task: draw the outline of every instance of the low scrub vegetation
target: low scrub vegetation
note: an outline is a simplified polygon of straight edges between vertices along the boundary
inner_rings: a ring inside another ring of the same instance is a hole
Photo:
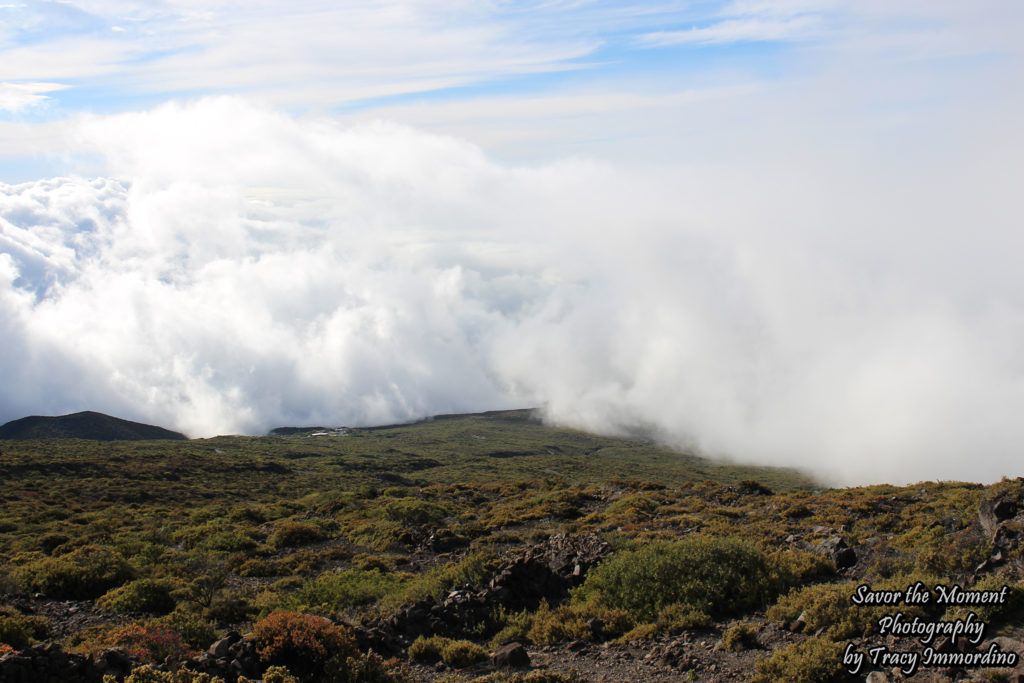
[[[654,542],[633,550],[621,551],[589,573],[585,582],[573,598],[578,602],[594,601],[628,610],[640,620],[649,621],[655,619],[664,607],[680,605],[714,616],[739,614],[762,606],[777,595],[783,587],[770,570],[767,556],[750,543],[736,538],[698,536],[674,542]]]
[[[488,651],[481,646],[467,640],[451,640],[442,647],[440,652],[441,660],[449,666],[456,668],[463,668],[484,660],[488,658]]]
[[[32,643],[45,639],[49,634],[50,627],[49,622],[45,617],[24,614],[11,606],[0,606],[0,642],[13,649],[25,647]]]
[[[165,614],[172,611],[176,606],[176,602],[172,595],[174,584],[169,580],[144,578],[136,580],[109,591],[96,601],[97,606],[103,609],[118,613],[135,612],[149,612]]]
[[[758,659],[756,666],[756,675],[751,679],[752,683],[776,683],[781,680],[790,683],[822,683],[835,680],[841,672],[840,662],[842,649],[840,645],[832,640],[822,637],[813,637],[805,641],[779,650],[769,657]]]
[[[120,585],[131,577],[132,572],[126,559],[115,550],[97,545],[87,545],[75,549],[66,554],[55,557],[46,556],[23,558],[24,563],[13,571],[13,577],[25,590],[42,593],[50,597],[60,599],[86,599],[99,597],[108,590]]]
[[[435,605],[483,590],[499,579],[511,560],[559,535],[600,538],[612,547],[600,563],[580,568],[572,591],[490,606],[486,616],[454,625],[445,636],[425,634],[400,653],[406,663],[467,667],[512,640],[536,647],[584,640],[592,643],[702,639],[752,660],[760,627],[799,635],[800,644],[759,653],[758,680],[827,680],[836,673],[836,645],[870,633],[883,608],[851,604],[850,597],[860,584],[900,590],[917,581],[1008,591],[1005,603],[973,609],[996,636],[1024,630],[1024,578],[1009,554],[992,563],[994,536],[978,523],[979,502],[999,500],[1011,516],[1024,509],[1024,480],[1008,480],[989,487],[955,481],[821,490],[794,472],[723,466],[636,440],[606,438],[538,424],[516,411],[314,437],[227,437],[189,441],[103,443],[74,440],[5,442],[0,457],[5,489],[0,504],[0,595],[0,652],[58,639],[66,649],[93,654],[117,646],[152,664],[202,651],[232,630],[251,635],[268,680],[342,680],[404,683],[412,678],[403,665],[359,651],[349,625],[382,622],[414,602]],[[32,614],[26,602],[89,615],[90,629]],[[486,683],[562,681],[568,673],[490,673]],[[956,619],[966,610],[930,605],[903,608],[907,618]],[[827,546],[839,537],[857,554],[854,565],[840,569]],[[137,681],[164,680],[155,668],[132,674]],[[1009,519],[1004,534],[1020,533]]]

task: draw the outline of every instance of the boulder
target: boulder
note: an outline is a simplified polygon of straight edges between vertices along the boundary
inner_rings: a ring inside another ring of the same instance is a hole
[[[821,554],[832,559],[837,569],[840,570],[853,566],[857,561],[857,556],[855,551],[847,545],[844,539],[840,536],[833,536],[816,544],[811,548],[815,552]]]
[[[1017,509],[1016,502],[1005,498],[997,498],[994,500],[983,500],[978,506],[978,513],[979,521],[981,525],[989,535],[993,535],[1000,523],[1015,516]]]
[[[516,642],[512,642],[499,647],[492,657],[492,664],[497,668],[528,668],[531,662],[528,654],[525,648],[521,643]]]

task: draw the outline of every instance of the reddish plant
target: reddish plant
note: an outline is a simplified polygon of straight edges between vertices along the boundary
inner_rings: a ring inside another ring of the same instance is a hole
[[[357,656],[358,652],[351,634],[323,617],[293,612],[278,612],[268,616],[254,625],[252,639],[262,660],[268,664],[284,666],[300,677],[314,677],[321,672],[328,661],[336,656],[343,663],[347,657]]]
[[[155,663],[163,661],[168,655],[181,656],[190,654],[190,650],[177,632],[163,627],[147,625],[130,624],[105,634],[98,643],[105,647],[121,647],[131,656],[142,661]]]
[[[11,646],[5,643],[0,643],[0,656],[13,652],[16,650]]]

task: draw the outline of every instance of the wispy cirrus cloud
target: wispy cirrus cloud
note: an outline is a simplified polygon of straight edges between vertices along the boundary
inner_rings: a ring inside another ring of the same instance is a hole
[[[697,45],[707,45],[752,42],[800,42],[823,37],[836,21],[836,11],[841,4],[833,0],[740,0],[728,3],[694,23],[684,28],[646,32],[638,37],[640,44],[655,47],[692,44]]]
[[[725,20],[701,27],[694,27],[684,30],[651,32],[639,37],[643,43],[652,46],[662,46],[692,43],[697,44],[774,41],[792,41],[805,40],[819,36],[823,27],[821,18],[813,16],[798,16],[793,18],[772,20],[758,19],[733,19]]]
[[[496,78],[571,68],[570,62],[592,52],[599,40],[583,33],[552,35],[519,12],[505,12],[503,17],[490,5],[417,3],[335,3],[309,2],[284,6],[274,3],[66,3],[60,11],[40,2],[23,11],[26,18],[16,25],[1,52],[8,78],[74,79],[115,97],[157,92],[169,95],[258,91],[280,101],[300,102],[305,106],[334,106],[359,99],[462,86]]]
[[[12,83],[3,82],[0,86],[0,111],[17,112],[39,104],[45,101],[49,97],[45,94],[65,89],[68,86],[57,83],[35,82]]]

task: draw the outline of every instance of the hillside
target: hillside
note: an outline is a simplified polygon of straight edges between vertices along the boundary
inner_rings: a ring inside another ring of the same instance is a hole
[[[949,482],[823,490],[795,472],[726,466],[636,440],[616,439],[541,425],[526,410],[441,417],[415,424],[261,437],[222,437],[189,441],[101,442],[75,439],[8,441],[0,454],[0,644],[0,680],[98,681],[102,673],[121,678],[144,662],[257,680],[270,664],[284,665],[302,681],[529,683],[788,680],[892,680],[892,664],[862,662],[856,677],[844,674],[843,657],[881,647],[891,654],[1014,652],[1024,631],[1024,479],[989,485]],[[976,642],[939,637],[927,646],[911,634],[883,635],[880,624],[898,612],[924,626],[967,621],[984,626]],[[984,668],[917,662],[928,680],[1008,680],[1017,662]],[[933,600],[912,605],[855,605],[852,598],[867,589],[902,595],[917,583]],[[941,602],[940,588],[1003,596],[971,609]]]
[[[181,440],[187,439],[182,434],[159,427],[130,421],[91,411],[85,411],[61,416],[30,416],[8,422],[0,427],[0,439],[7,440],[45,439],[52,438],[72,438],[102,441]]]

